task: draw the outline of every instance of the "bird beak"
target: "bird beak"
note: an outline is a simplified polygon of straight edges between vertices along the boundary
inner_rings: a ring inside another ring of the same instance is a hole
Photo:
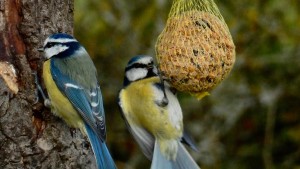
[[[43,49],[45,48],[41,47],[37,49],[37,51],[42,52],[45,50]]]

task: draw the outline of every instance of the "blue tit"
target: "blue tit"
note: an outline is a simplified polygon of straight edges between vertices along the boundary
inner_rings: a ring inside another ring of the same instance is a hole
[[[87,135],[91,144],[95,156],[98,169],[115,169],[116,167],[107,147],[105,142],[106,138],[105,113],[104,112],[102,96],[97,78],[97,71],[89,55],[83,46],[74,38],[70,35],[61,33],[50,35],[45,41],[43,47],[38,50],[43,51],[46,59],[43,65],[43,76],[44,82],[50,101],[50,106],[53,113],[61,118],[71,127],[80,129],[82,133]]]
[[[181,107],[176,96],[172,91],[169,85],[162,83],[158,75],[158,71],[151,56],[136,56],[129,61],[125,69],[125,74],[123,87],[119,94],[119,105],[122,111],[122,115],[125,120],[127,127],[129,131],[137,142],[145,156],[152,161],[151,165],[151,169],[199,169],[199,167],[190,155],[184,146],[181,141],[187,142],[184,139],[183,119]]]

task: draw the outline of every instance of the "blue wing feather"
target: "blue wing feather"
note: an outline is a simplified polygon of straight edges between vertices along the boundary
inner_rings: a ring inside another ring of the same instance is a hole
[[[103,104],[102,96],[99,84],[91,85],[96,87],[90,89],[86,89],[80,84],[65,74],[60,71],[55,65],[51,59],[51,73],[54,81],[59,89],[70,101],[84,120],[84,125],[94,153],[96,160],[98,169],[116,169],[114,162],[109,152],[105,143],[106,135],[105,118]]]
[[[70,101],[73,105],[78,111],[84,120],[93,130],[96,133],[100,140],[105,141],[106,137],[105,116],[104,111],[101,92],[98,84],[96,85],[97,87],[90,89],[84,89],[81,84],[72,79],[68,76],[64,74],[58,69],[54,63],[54,60],[51,60],[51,73],[54,81],[59,89]],[[91,103],[97,104],[97,106],[92,106]]]

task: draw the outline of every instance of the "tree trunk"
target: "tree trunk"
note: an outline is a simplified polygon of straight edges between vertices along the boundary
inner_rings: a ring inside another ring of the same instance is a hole
[[[37,93],[35,79],[32,73],[37,72],[41,75],[42,58],[41,54],[37,52],[37,48],[41,46],[46,37],[52,33],[59,32],[73,33],[73,0],[0,0],[0,169],[25,168],[51,168],[55,169],[64,168],[95,168],[95,161],[90,147],[87,141],[78,130],[71,130],[63,121],[52,115],[48,109],[44,108],[41,99],[36,103]]]

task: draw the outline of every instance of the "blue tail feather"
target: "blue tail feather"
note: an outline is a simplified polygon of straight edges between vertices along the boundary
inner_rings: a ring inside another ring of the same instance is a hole
[[[88,137],[94,153],[95,159],[96,157],[97,168],[100,169],[117,169],[113,160],[105,143],[101,141],[90,127],[88,124],[85,124],[86,129]]]

